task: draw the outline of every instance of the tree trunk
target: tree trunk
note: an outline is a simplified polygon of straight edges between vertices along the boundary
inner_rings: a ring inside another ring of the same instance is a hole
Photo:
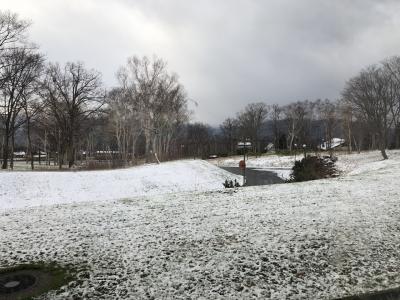
[[[375,150],[377,149],[376,142],[376,135],[374,134],[372,134],[371,141],[371,145],[370,150]]]
[[[379,146],[382,156],[384,160],[388,159],[388,157],[386,153],[386,135],[384,130],[382,130],[379,135]]]
[[[70,168],[74,165],[75,161],[75,151],[74,138],[74,134],[72,130],[69,137],[68,149],[67,153],[68,157],[68,167]]]
[[[351,131],[350,120],[348,123],[348,153],[352,153],[352,146]]]
[[[395,148],[398,149],[400,148],[400,125],[399,123],[396,127],[395,132]]]
[[[11,158],[10,163],[10,167],[13,171],[14,163],[14,150],[15,140],[15,136],[14,129],[11,136],[11,154],[10,158]]]
[[[25,110],[25,114],[27,119],[27,130],[28,148],[28,154],[30,158],[31,168],[33,171],[34,169],[34,162],[32,152],[31,134],[30,131],[30,118],[29,118],[27,110]]]
[[[159,153],[159,149],[158,144],[159,146],[159,139],[157,135],[154,135],[152,139],[152,152],[153,152],[152,154],[154,155],[154,159],[158,160],[158,158],[157,154]]]
[[[357,142],[356,138],[357,137],[353,136],[354,142],[354,144],[356,148],[358,154],[360,154],[361,150],[361,141]]]
[[[1,150],[0,158],[1,166],[3,162],[2,156],[3,157],[4,140],[4,136],[3,134],[2,138],[0,150]]]
[[[62,169],[63,161],[63,154],[61,152],[61,133],[59,129],[58,132],[58,165],[60,170]]]
[[[388,159],[388,157],[386,153],[385,147],[381,147],[381,149],[380,150],[384,160]]]
[[[6,134],[5,139],[5,141],[3,145],[3,156],[2,169],[6,169],[8,168],[8,164],[9,144],[9,139]]]
[[[3,158],[2,169],[6,169],[8,168],[9,150],[9,142],[10,130],[8,125],[6,125],[4,137],[3,152]]]
[[[68,152],[68,167],[71,169],[75,162],[75,150],[73,145],[70,145],[70,148]]]
[[[132,164],[135,163],[135,152],[136,144],[136,140],[133,136],[132,141],[132,156],[131,158]]]
[[[60,171],[62,169],[63,161],[62,155],[59,151],[58,154],[58,166]]]
[[[293,148],[293,144],[295,136],[295,125],[293,121],[292,123],[291,130],[289,134],[290,134],[290,138],[289,151],[291,152]]]
[[[150,162],[151,160],[151,150],[152,152],[151,145],[152,139],[150,135],[149,130],[145,130],[145,149],[146,163]]]
[[[289,151],[291,152],[293,147],[294,135],[291,134],[289,145]]]

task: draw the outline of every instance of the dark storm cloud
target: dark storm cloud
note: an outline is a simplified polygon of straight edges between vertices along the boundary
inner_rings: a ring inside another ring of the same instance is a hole
[[[167,60],[170,68],[178,73],[191,98],[200,103],[196,110],[196,119],[216,124],[253,101],[284,104],[295,100],[338,97],[346,80],[367,64],[375,63],[388,56],[400,54],[400,20],[397,13],[400,7],[399,1],[349,0],[330,1],[320,0],[280,0],[260,1],[250,0],[224,1],[210,0],[198,1],[170,0],[130,1],[126,0],[56,1],[0,0],[1,6],[18,12],[24,17],[33,20],[32,38],[39,43],[51,60],[84,60],[88,66],[102,70],[107,86],[115,84],[114,74],[119,65],[123,64],[129,55],[157,55]]]

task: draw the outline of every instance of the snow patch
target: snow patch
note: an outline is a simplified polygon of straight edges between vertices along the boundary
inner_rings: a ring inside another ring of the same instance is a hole
[[[148,165],[126,169],[100,171],[54,172],[0,172],[0,209],[18,208],[76,202],[109,200],[148,195],[194,191],[203,191],[223,189],[222,183],[227,179],[238,179],[242,178],[217,167],[205,161],[197,160],[186,160],[184,161],[168,162],[157,165]]]

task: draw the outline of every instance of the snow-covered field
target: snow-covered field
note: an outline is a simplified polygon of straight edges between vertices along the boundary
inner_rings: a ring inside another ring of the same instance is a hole
[[[158,165],[148,165],[126,169],[99,171],[55,172],[0,172],[0,209],[11,208],[20,208],[29,206],[46,205],[76,202],[111,200],[138,196],[181,192],[213,190],[223,188],[222,184],[227,178],[238,179],[241,178],[201,160],[188,160],[184,161],[169,162]]]
[[[116,200],[93,197],[86,199],[94,201],[29,207],[0,210],[0,268],[22,263],[43,261],[72,266],[78,270],[77,280],[55,292],[45,295],[42,299],[189,299],[249,299],[253,298],[274,299],[333,299],[342,296],[400,286],[400,221],[400,152],[389,152],[390,160],[381,162],[378,152],[339,156],[339,166],[345,175],[335,179],[298,183],[253,187],[231,190],[204,190],[184,193],[160,190],[157,194]],[[203,169],[202,177],[212,177],[213,169],[207,166]],[[81,199],[79,194],[88,192],[71,187],[73,197]],[[50,178],[56,173],[45,173]],[[25,191],[20,185],[20,194]]]

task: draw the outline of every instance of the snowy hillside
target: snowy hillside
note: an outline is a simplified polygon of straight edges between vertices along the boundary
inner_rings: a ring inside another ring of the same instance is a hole
[[[209,183],[209,187],[218,188],[210,178],[223,178],[225,174],[206,163],[189,161],[158,166],[157,178],[174,175],[178,171],[187,171],[184,185],[174,187],[164,186],[160,191],[193,187],[193,178],[199,177],[198,192],[155,194],[111,201],[100,200],[125,193],[120,190],[109,191],[119,176],[134,174],[142,180],[134,169],[121,171],[99,172],[91,174],[105,186],[96,188],[96,194],[71,188],[73,198],[82,200],[84,194],[91,202],[72,203],[4,210],[0,214],[0,268],[22,263],[53,262],[76,269],[77,280],[55,292],[50,292],[41,299],[302,299],[326,300],[400,286],[399,218],[400,212],[400,152],[389,152],[391,159],[382,162],[378,152],[362,153],[339,157],[341,168],[347,167],[343,177],[308,182],[243,188],[236,190],[200,191],[201,182]],[[41,179],[43,196],[50,197],[46,192],[56,180],[55,173],[46,173],[50,181],[49,186]],[[28,195],[21,184],[18,192],[24,194],[24,201],[29,203]],[[30,184],[28,178],[20,180],[31,187],[38,183],[34,178]],[[143,193],[151,184],[141,184],[142,188],[131,189]],[[91,172],[66,175],[86,178]],[[140,171],[151,176],[152,165]],[[37,190],[34,199],[39,199],[41,191]],[[18,186],[9,180],[7,186]],[[66,199],[57,193],[59,200]],[[20,176],[33,173],[17,173]]]
[[[119,170],[97,171],[63,172],[0,172],[0,209],[27,207],[32,206],[57,204],[74,202],[110,200],[145,195],[151,195],[175,192],[199,191],[221,189],[223,188],[222,183],[228,178],[240,178],[202,160],[188,160],[186,161],[169,162],[158,165],[149,165]]]

